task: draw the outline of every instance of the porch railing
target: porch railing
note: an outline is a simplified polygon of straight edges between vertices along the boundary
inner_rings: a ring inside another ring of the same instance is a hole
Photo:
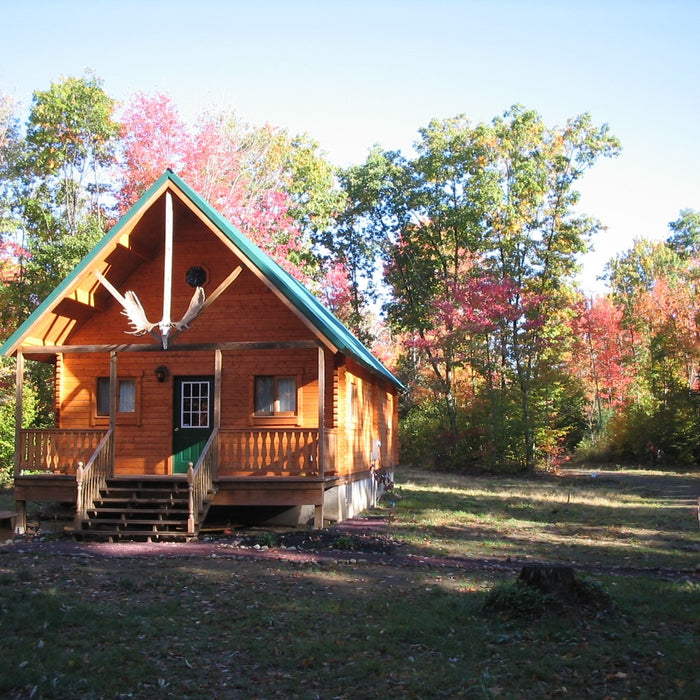
[[[205,467],[200,478],[209,472],[213,481],[219,475],[301,476],[312,477],[321,475],[319,462],[321,451],[318,429],[287,428],[253,429],[241,429],[225,428],[214,432],[198,463]],[[24,474],[76,474],[78,463],[88,464],[106,436],[105,431],[93,430],[25,429],[20,432],[18,477]],[[336,468],[336,435],[334,430],[324,430],[324,474],[332,474]],[[110,439],[110,457],[113,458],[113,435]]]
[[[218,442],[218,430],[215,429],[209,438],[196,464],[188,468],[187,476],[189,492],[188,534],[194,536],[206,513],[206,504],[210,496],[214,491],[214,482],[216,478],[217,466],[217,459],[216,455]]]
[[[21,429],[19,437],[19,457],[16,476],[21,476],[28,473],[75,474],[79,461],[86,465],[105,436],[105,431],[101,430],[26,429]]]
[[[319,466],[319,431],[315,429],[294,429],[220,429],[219,434],[219,456],[220,474],[225,475],[235,475],[242,472],[249,474],[290,476],[288,475],[316,476],[320,473]]]
[[[107,484],[107,478],[112,475],[113,465],[113,431],[109,430],[102,439],[94,453],[84,466],[79,465],[76,471],[76,479],[77,489],[75,522],[77,527],[86,518],[88,509],[92,507],[100,492]]]

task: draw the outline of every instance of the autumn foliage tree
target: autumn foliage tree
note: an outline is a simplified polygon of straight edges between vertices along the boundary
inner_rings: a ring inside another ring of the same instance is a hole
[[[700,257],[698,253],[697,214],[691,210],[684,210],[679,218],[669,225],[671,234],[665,242],[639,238],[631,248],[614,257],[608,265],[609,293],[605,303],[616,316],[616,326],[609,331],[624,342],[623,375],[616,383],[616,402],[608,423],[604,425],[594,457],[631,459],[655,464],[663,453],[669,460],[688,463],[700,460],[700,310],[698,299],[700,288]]]
[[[320,264],[312,250],[316,233],[327,225],[337,209],[339,192],[334,186],[333,171],[316,143],[305,135],[290,137],[286,131],[269,126],[253,127],[243,122],[232,112],[204,111],[194,125],[187,124],[180,116],[176,106],[168,95],[136,93],[122,113],[121,206],[124,211],[167,168],[173,169],[220,212],[294,276],[312,285],[320,274]]]
[[[632,335],[623,325],[624,310],[608,296],[599,296],[589,299],[581,299],[576,306],[574,315],[571,320],[573,334],[571,350],[568,359],[569,371],[580,380],[584,387],[587,404],[587,418],[590,432],[602,432],[612,412],[626,403],[632,378],[631,366],[632,354]]]

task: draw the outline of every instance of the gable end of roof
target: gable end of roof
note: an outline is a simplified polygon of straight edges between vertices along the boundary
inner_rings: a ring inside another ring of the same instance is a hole
[[[307,322],[313,326],[328,343],[369,371],[387,380],[401,391],[406,387],[303,285],[290,275],[232,224],[176,174],[167,169],[161,176],[81,261],[72,272],[63,280],[6,341],[0,348],[0,354],[10,356],[18,350],[22,340],[38,318],[60,300],[73,283],[92,262],[99,259],[100,253],[118,237],[124,228],[140,215],[148,202],[171,184],[183,194],[248,260]]]

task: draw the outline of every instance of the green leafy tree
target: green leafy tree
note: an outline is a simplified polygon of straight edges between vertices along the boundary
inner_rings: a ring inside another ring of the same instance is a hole
[[[700,258],[700,212],[692,209],[685,209],[680,212],[679,218],[668,225],[673,234],[666,240],[666,244],[677,254],[684,259],[693,258]]]
[[[23,152],[14,167],[15,177],[13,203],[22,233],[22,245],[25,251],[20,278],[15,290],[27,314],[65,276],[104,233],[112,215],[109,189],[103,180],[107,168],[112,162],[119,127],[112,117],[114,102],[103,90],[99,79],[90,73],[81,78],[68,77],[52,84],[48,91],[35,91],[27,125]]]
[[[19,120],[16,103],[8,96],[0,95],[0,311],[0,338],[6,338],[20,314],[16,308],[11,286],[17,281],[19,274],[19,262],[22,257],[22,250],[17,242],[21,234],[20,223],[13,210],[14,202],[13,198],[17,163],[23,146],[19,126]]]
[[[679,268],[681,261],[678,255],[672,247],[660,241],[653,241],[647,238],[639,238],[634,241],[631,248],[613,257],[606,266],[606,277],[612,293],[619,302],[630,311],[632,307],[630,305],[641,293],[652,289],[655,281],[662,275],[666,275]]]
[[[600,223],[575,212],[579,197],[574,184],[601,157],[616,155],[620,146],[606,126],[596,128],[588,115],[579,116],[560,128],[548,128],[536,112],[516,106],[491,123],[473,125],[464,117],[432,122],[420,132],[413,160],[396,153],[384,153],[381,180],[368,210],[359,209],[369,222],[362,229],[382,237],[388,282],[394,295],[387,312],[396,330],[414,336],[442,406],[453,454],[457,455],[461,428],[458,417],[471,401],[472,416],[488,417],[481,428],[482,452],[492,464],[508,462],[529,467],[551,451],[567,430],[557,416],[568,397],[561,356],[568,346],[570,311],[578,254],[585,251]]]
[[[389,166],[384,154],[377,148],[373,148],[364,164],[343,169],[338,174],[339,184],[344,198],[334,220],[334,226],[328,228],[317,240],[332,262],[340,267],[347,277],[346,283],[349,305],[344,321],[362,341],[370,342],[372,334],[370,330],[371,320],[368,306],[377,299],[380,270],[380,256],[383,234],[382,225],[376,225],[371,217],[380,200],[380,192],[385,180],[386,170]]]
[[[64,278],[103,234],[111,214],[109,192],[103,181],[105,170],[110,165],[119,128],[112,118],[114,103],[104,92],[98,79],[89,72],[84,78],[64,78],[52,84],[49,90],[34,93],[25,133],[21,133],[14,115],[2,116],[0,130],[0,193],[5,232],[0,243],[1,271],[4,282],[0,312],[0,325],[5,336]],[[35,417],[29,409],[27,415],[36,423],[51,419],[53,397],[50,378],[50,368],[40,363],[27,363],[27,395],[37,398],[37,409]],[[3,415],[7,419],[9,409],[5,407]],[[3,429],[7,435],[7,425],[3,418]]]
[[[15,414],[14,363],[2,357],[0,361],[0,485],[11,481],[14,463],[14,453],[16,448],[15,437]],[[22,409],[23,427],[35,427],[48,426],[45,415],[42,415],[41,403],[34,383],[29,376],[23,390],[23,404]]]
[[[4,241],[12,241],[15,226],[12,215],[12,184],[14,177],[14,172],[22,146],[22,141],[20,135],[18,109],[14,100],[8,96],[0,93],[0,238]]]
[[[560,366],[562,353],[568,348],[568,319],[571,307],[571,294],[578,268],[577,256],[587,250],[593,235],[601,229],[599,221],[575,212],[580,196],[575,184],[600,157],[614,157],[619,151],[619,143],[606,126],[596,127],[587,113],[571,119],[562,127],[548,128],[536,112],[515,106],[494,121],[489,136],[489,168],[495,184],[495,201],[488,206],[487,229],[494,262],[502,278],[513,280],[517,290],[511,302],[523,311],[515,320],[501,324],[499,342],[504,378],[518,388],[521,445],[514,456],[518,462],[531,466],[537,459],[536,431],[541,434],[552,413],[550,408],[532,400],[552,378],[551,368]],[[522,303],[530,299],[529,309]]]

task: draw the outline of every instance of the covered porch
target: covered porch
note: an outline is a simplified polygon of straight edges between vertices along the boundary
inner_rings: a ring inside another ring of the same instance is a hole
[[[53,501],[76,504],[75,525],[79,528],[111,482],[122,481],[147,483],[151,489],[156,483],[169,484],[179,481],[188,494],[188,512],[187,535],[195,537],[210,505],[312,505],[316,507],[315,522],[320,528],[323,521],[323,494],[339,479],[335,469],[336,431],[324,431],[322,444],[319,429],[215,429],[196,464],[191,464],[186,474],[148,475],[117,475],[114,470],[115,441],[112,430],[21,429],[20,433],[14,482],[18,532],[26,529],[26,501]]]
[[[22,391],[25,356],[46,358],[50,353],[109,352],[110,362],[109,425],[104,429],[17,429],[14,477],[18,532],[26,529],[26,501],[53,501],[76,504],[76,528],[85,523],[96,504],[104,495],[110,482],[129,479],[134,483],[178,483],[188,491],[187,535],[195,537],[210,505],[314,505],[314,523],[322,527],[324,493],[337,479],[337,430],[325,428],[325,350],[315,342],[285,344],[316,349],[318,354],[318,427],[222,427],[222,352],[226,349],[280,350],[280,343],[239,343],[193,348],[197,351],[212,350],[214,357],[212,431],[200,453],[188,465],[185,473],[155,474],[147,468],[138,473],[117,468],[121,437],[117,425],[118,355],[123,352],[146,350],[141,344],[116,348],[95,347],[25,348],[17,354],[17,426],[22,425]],[[180,346],[176,349],[180,352],[188,348]]]

